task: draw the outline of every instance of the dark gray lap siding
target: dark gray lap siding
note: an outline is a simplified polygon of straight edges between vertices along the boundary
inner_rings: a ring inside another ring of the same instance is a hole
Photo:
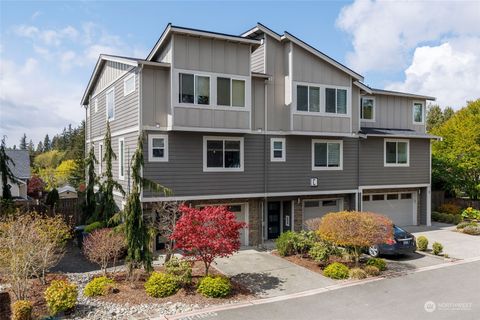
[[[295,192],[356,189],[357,183],[356,159],[357,151],[357,139],[344,139],[344,157],[343,170],[337,171],[311,171],[311,139],[321,137],[297,136],[286,136],[286,162],[270,162],[270,136],[250,134],[241,135],[229,134],[219,134],[219,136],[244,136],[244,172],[203,172],[203,135],[213,136],[217,134],[193,132],[169,132],[169,162],[148,162],[148,140],[145,141],[145,157],[144,176],[171,188],[175,196],[195,196],[210,195],[263,193],[266,185],[267,192]],[[310,187],[310,177],[318,177],[318,188]],[[145,190],[144,197],[154,196]]]

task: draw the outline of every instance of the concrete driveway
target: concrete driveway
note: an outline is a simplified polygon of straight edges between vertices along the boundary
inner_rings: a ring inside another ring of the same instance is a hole
[[[263,298],[279,296],[328,286],[335,283],[335,281],[278,257],[266,252],[262,252],[251,249],[243,250],[228,258],[217,259],[214,265],[217,269],[253,290],[255,294]]]
[[[478,257],[480,257],[480,236],[474,236],[454,231],[456,230],[455,226],[447,224],[432,222],[432,227],[418,226],[405,227],[405,229],[415,235],[417,238],[422,235],[426,237],[429,241],[429,249],[434,242],[438,242],[442,244],[444,248],[444,253],[448,254],[451,258],[464,259]]]

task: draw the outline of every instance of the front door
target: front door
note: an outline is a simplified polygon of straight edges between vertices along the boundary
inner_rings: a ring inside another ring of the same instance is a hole
[[[280,219],[281,215],[281,203],[280,201],[276,201],[274,202],[269,202],[268,204],[267,219],[268,233],[267,235],[268,239],[276,239],[280,234],[280,229],[281,223]]]

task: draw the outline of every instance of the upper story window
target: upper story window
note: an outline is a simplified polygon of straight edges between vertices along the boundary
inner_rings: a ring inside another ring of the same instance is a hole
[[[285,148],[286,150],[285,142],[285,138],[271,138],[271,161],[273,162],[277,161],[280,162],[284,162],[286,159]]]
[[[384,166],[409,166],[409,140],[401,139],[385,139],[384,154]]]
[[[161,162],[168,161],[168,135],[148,135],[149,153],[149,162]]]
[[[217,77],[217,104],[223,106],[245,107],[245,81],[236,79],[221,77]]]
[[[413,120],[414,124],[424,124],[424,107],[423,103],[419,102],[414,102],[413,105]]]
[[[375,99],[372,97],[362,97],[361,100],[360,116],[361,120],[370,121],[375,121]]]
[[[132,73],[131,75],[127,76],[124,80],[124,96],[125,96],[135,91],[135,74]]]
[[[312,139],[312,170],[343,170],[343,140],[320,140]]]
[[[242,137],[220,137],[212,136],[210,137],[204,137],[203,144],[203,171],[243,171],[243,159],[244,141]]]
[[[114,120],[115,110],[115,105],[114,88],[112,88],[106,92],[106,111],[107,121]]]
[[[119,173],[119,178],[120,180],[124,180],[125,178],[125,143],[124,138],[119,138],[118,143],[119,141],[119,149],[118,151],[119,155],[118,159],[119,163],[119,169],[118,167]]]
[[[210,105],[210,77],[206,76],[190,74],[180,73],[179,76],[179,103],[186,103],[204,105]]]
[[[320,88],[312,86],[298,85],[297,88],[297,110],[299,111],[320,112]]]
[[[329,88],[325,88],[325,112],[330,113],[347,114],[347,89]]]

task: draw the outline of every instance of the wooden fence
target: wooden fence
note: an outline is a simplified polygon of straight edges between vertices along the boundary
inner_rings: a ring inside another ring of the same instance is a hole
[[[461,208],[472,207],[480,210],[480,200],[473,200],[461,198],[445,198],[445,192],[443,191],[432,191],[431,196],[432,210],[434,210],[444,203],[453,203],[461,207]]]

